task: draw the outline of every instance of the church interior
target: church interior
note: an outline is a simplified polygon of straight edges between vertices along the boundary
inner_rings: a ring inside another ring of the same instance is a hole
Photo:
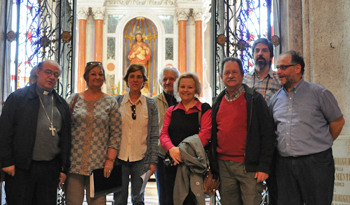
[[[200,98],[202,102],[212,103],[212,99],[216,97],[223,88],[220,78],[220,63],[225,57],[234,56],[242,59],[244,70],[248,72],[253,66],[251,47],[256,38],[268,38],[274,45],[274,59],[278,58],[279,54],[289,50],[295,50],[303,56],[306,64],[303,79],[322,85],[331,91],[337,100],[346,121],[350,121],[350,60],[349,56],[350,40],[350,2],[345,0],[332,1],[324,0],[260,0],[254,1],[232,0],[28,0],[20,1],[2,0],[0,6],[0,101],[4,102],[10,93],[25,86],[29,83],[30,69],[42,61],[49,59],[57,61],[63,68],[62,75],[56,89],[64,99],[73,93],[85,91],[86,87],[83,76],[86,63],[92,61],[102,62],[106,72],[106,81],[103,87],[104,92],[113,96],[126,93],[128,89],[122,78],[125,74],[128,66],[133,63],[142,63],[147,69],[148,82],[141,92],[145,95],[151,97],[162,91],[158,79],[159,71],[166,66],[175,66],[181,73],[194,72],[198,75],[203,88]],[[350,177],[342,177],[350,175],[350,164],[341,162],[350,160],[350,127],[347,123],[333,146],[336,171],[333,204],[350,205]]]

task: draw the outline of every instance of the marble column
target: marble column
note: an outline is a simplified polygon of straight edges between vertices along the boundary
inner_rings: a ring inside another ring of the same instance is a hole
[[[178,68],[181,74],[182,73],[186,72],[187,55],[186,48],[186,25],[189,14],[189,9],[180,8],[176,10],[176,14],[178,22],[179,29],[178,50]]]
[[[286,14],[281,16],[281,38],[282,52],[285,52],[289,50],[293,50],[298,51],[302,56],[303,52],[303,37],[302,22],[303,18],[302,11],[303,13],[302,6],[302,0],[289,0],[287,1],[280,1],[280,9],[281,7],[280,13],[282,14]]]
[[[77,87],[76,92],[81,92],[85,90],[85,81],[83,77],[84,71],[85,71],[86,55],[86,24],[89,11],[88,7],[79,7],[78,10],[77,14],[78,18],[79,30],[78,49],[78,62],[77,83]]]
[[[95,44],[94,60],[97,61],[102,62],[103,56],[103,21],[104,17],[105,9],[104,7],[95,7],[93,8],[92,9],[92,13],[95,20]]]
[[[202,27],[203,29],[203,24],[204,10],[201,8],[197,9],[197,8],[193,10],[193,16],[195,20],[195,71],[198,75],[200,81],[203,86],[204,81],[203,76],[203,55],[204,57],[203,48],[203,32]]]

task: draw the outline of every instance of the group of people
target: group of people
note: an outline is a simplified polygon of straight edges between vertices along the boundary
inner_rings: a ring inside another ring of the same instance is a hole
[[[203,88],[196,73],[180,73],[175,67],[167,66],[160,71],[159,82],[164,91],[152,98],[144,96],[140,91],[147,81],[146,68],[140,64],[130,64],[123,79],[128,87],[128,92],[115,98],[102,92],[102,86],[105,80],[105,71],[101,62],[88,62],[83,76],[88,87],[84,92],[73,94],[66,101],[53,90],[62,71],[56,62],[49,60],[38,64],[36,72],[36,83],[12,93],[5,103],[0,120],[0,154],[1,168],[6,174],[5,188],[8,205],[33,204],[56,204],[57,185],[65,182],[67,205],[82,205],[85,188],[88,204],[106,204],[106,196],[90,198],[89,177],[93,169],[104,168],[104,177],[108,178],[116,165],[122,165],[122,186],[114,195],[114,205],[127,205],[128,187],[131,181],[131,200],[134,205],[144,204],[141,175],[149,170],[156,178],[160,205],[205,204],[205,195],[203,189],[203,177],[209,167],[214,175],[220,178],[220,202],[224,205],[257,205],[261,203],[264,180],[269,188],[270,204],[290,205],[305,204],[330,205],[332,201],[335,170],[331,146],[340,133],[345,121],[334,96],[323,86],[307,82],[303,78],[305,64],[303,59],[296,51],[289,51],[280,55],[277,61],[277,72],[272,70],[273,46],[267,39],[257,39],[252,46],[255,65],[253,70],[245,75],[241,59],[230,57],[223,60],[220,75],[225,88],[217,97],[212,106],[199,100]]]

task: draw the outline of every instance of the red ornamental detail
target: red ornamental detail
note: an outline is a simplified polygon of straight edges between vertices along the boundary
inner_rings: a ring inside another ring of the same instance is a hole
[[[253,38],[257,37],[251,34],[250,35],[250,36],[247,42],[249,45],[251,41],[255,39]]]
[[[32,42],[32,29],[30,29],[26,36],[27,38],[30,42],[31,44]]]
[[[250,15],[250,13],[254,10],[252,8],[248,10],[248,15]]]

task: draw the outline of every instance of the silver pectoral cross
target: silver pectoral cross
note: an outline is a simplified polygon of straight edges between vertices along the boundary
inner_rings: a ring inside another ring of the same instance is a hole
[[[52,132],[52,136],[55,136],[56,127],[55,129],[51,123],[51,127],[48,129]]]

